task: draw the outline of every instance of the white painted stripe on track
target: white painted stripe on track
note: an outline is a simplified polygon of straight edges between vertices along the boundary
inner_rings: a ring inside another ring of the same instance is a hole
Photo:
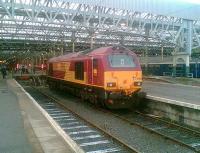
[[[30,94],[26,92],[22,86],[15,80],[14,80],[16,83],[21,89],[31,100],[35,105],[42,113],[46,118],[52,126],[57,132],[66,142],[71,148],[71,149],[77,153],[85,153],[76,143],[69,135],[65,133],[65,132],[47,112],[40,106]]]
[[[64,125],[69,125],[80,124],[80,122],[70,122],[66,123],[62,123],[60,124],[61,126]]]
[[[194,147],[200,146],[200,143],[194,143],[190,144],[193,148]]]
[[[102,137],[102,136],[98,134],[96,135],[92,135],[79,137],[73,137],[73,140],[77,140],[90,139],[98,138]]]
[[[92,130],[87,130],[83,131],[71,132],[67,133],[70,135],[73,135],[82,134],[96,132]]]
[[[47,102],[44,104],[48,104],[47,105],[49,104],[54,105],[56,104],[53,102]]]
[[[160,126],[162,127],[155,127],[150,129],[155,130],[165,129],[169,127],[164,126]]]
[[[51,111],[51,110],[54,111],[59,111],[57,109],[53,109],[49,108],[44,110]]]
[[[107,140],[103,140],[105,141],[96,141],[84,143],[80,144],[81,147],[94,145],[101,144],[107,144],[111,142]]]
[[[51,118],[56,119],[69,118],[73,117],[72,116],[66,115],[64,116],[54,116]]]
[[[62,128],[65,129],[69,130],[72,129],[76,129],[85,128],[89,126],[82,125],[80,126],[75,126]]]
[[[55,106],[55,104],[53,103],[44,103],[43,106]]]
[[[52,111],[48,113],[62,113],[62,111],[56,110],[57,111]]]
[[[49,114],[53,116],[56,115],[72,115],[68,113],[63,113],[65,112],[61,113],[63,112],[59,113],[55,113],[51,114],[51,111]]]
[[[105,149],[94,151],[90,151],[85,153],[108,153],[117,152],[121,151],[121,149],[115,148],[110,148],[109,149]]]
[[[147,98],[150,99],[163,102],[166,103],[172,104],[180,106],[182,106],[194,109],[200,110],[200,105],[188,103],[189,102],[185,102],[171,99],[160,97],[147,94]]]
[[[75,121],[77,119],[71,118],[64,118],[62,119],[56,119],[57,123],[59,121]]]

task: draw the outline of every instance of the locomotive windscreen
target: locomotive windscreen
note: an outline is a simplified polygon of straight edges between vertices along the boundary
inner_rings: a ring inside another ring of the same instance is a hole
[[[109,55],[109,62],[111,67],[132,67],[132,68],[136,67],[136,63],[135,65],[134,60],[132,56],[123,54],[112,54],[114,55]]]

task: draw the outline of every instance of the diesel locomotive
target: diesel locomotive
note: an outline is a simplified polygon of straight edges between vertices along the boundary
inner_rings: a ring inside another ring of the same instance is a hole
[[[83,101],[87,100],[95,104],[100,104],[110,109],[129,108],[134,101],[134,99],[141,89],[142,81],[142,73],[139,61],[135,53],[122,46],[111,46],[107,47],[102,47],[97,49],[71,53],[64,55],[56,57],[51,58],[47,63],[48,68],[47,73],[47,82],[50,88],[57,89],[65,90],[75,95],[80,97]]]

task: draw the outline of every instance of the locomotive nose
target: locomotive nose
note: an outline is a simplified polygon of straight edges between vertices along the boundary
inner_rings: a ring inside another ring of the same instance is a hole
[[[141,86],[141,82],[142,82],[141,78],[141,74],[139,72],[135,71],[115,71],[117,72],[112,72],[110,77],[108,77],[107,83],[107,87],[109,87],[113,89],[124,90],[131,90],[136,87],[137,87],[137,88]]]

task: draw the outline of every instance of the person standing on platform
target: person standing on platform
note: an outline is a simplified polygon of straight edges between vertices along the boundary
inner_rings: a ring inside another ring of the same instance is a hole
[[[5,79],[7,74],[6,71],[6,67],[4,66],[1,67],[1,71],[3,78],[4,79]]]
[[[23,65],[21,70],[23,75],[25,72],[25,66]]]

